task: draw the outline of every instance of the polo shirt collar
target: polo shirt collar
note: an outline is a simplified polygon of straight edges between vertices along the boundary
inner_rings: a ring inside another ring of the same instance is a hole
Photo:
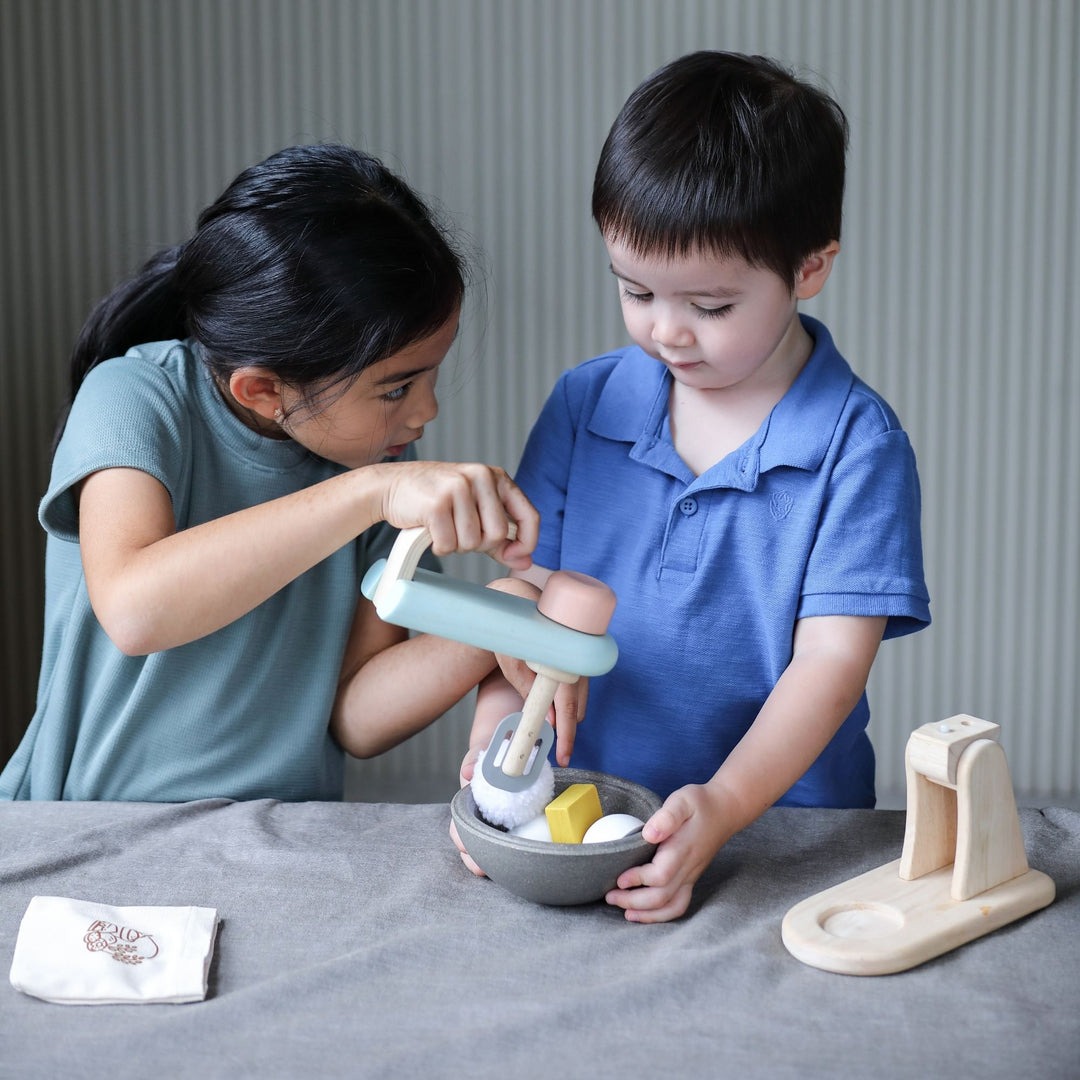
[[[632,444],[630,457],[698,488],[728,487],[753,491],[762,472],[784,466],[812,471],[821,465],[854,382],[852,370],[836,349],[828,329],[816,319],[800,314],[803,325],[814,340],[813,353],[791,387],[750,439],[697,479],[673,448],[668,419],[668,407],[671,376],[664,366],[636,346],[627,349],[609,377],[588,423],[588,431],[600,437]]]

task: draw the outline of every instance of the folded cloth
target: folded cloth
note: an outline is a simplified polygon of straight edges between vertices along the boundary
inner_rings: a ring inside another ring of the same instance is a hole
[[[137,906],[117,907],[62,897],[34,896],[20,923],[9,980],[18,991],[50,1002],[63,1004],[180,1003],[205,999],[208,976],[218,926],[217,909],[194,907]]]

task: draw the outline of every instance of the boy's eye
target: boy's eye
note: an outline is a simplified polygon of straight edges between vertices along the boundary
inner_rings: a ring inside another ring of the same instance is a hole
[[[395,402],[405,398],[412,385],[411,381],[381,395],[383,399],[391,402]]]
[[[695,305],[700,315],[706,318],[717,318],[722,317],[730,313],[733,309],[733,305],[730,304],[715,308],[706,308]]]
[[[648,292],[642,293],[634,292],[624,286],[621,291],[623,299],[635,302],[647,302],[652,299],[653,294]]]

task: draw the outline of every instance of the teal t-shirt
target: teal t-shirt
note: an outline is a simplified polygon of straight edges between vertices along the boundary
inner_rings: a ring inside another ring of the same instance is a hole
[[[122,654],[104,633],[89,604],[78,544],[77,484],[92,472],[109,467],[133,467],[156,477],[170,493],[178,531],[299,490],[344,471],[287,440],[268,439],[247,428],[225,405],[190,343],[174,341],[142,345],[91,370],[79,391],[53,462],[52,477],[38,515],[47,532],[45,630],[37,707],[25,737],[0,776],[0,799],[181,801],[215,797],[302,800],[341,799],[344,753],[329,734],[328,723],[343,654],[365,569],[388,551],[397,532],[383,523],[368,530],[232,624],[184,646],[136,658]]]

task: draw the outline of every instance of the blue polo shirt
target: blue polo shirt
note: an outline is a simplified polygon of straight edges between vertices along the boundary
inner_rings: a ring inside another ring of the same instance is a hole
[[[590,680],[587,714],[578,731],[571,765],[608,772],[643,784],[665,797],[681,785],[707,782],[750,726],[791,658],[794,625],[802,617],[826,615],[888,616],[885,638],[914,632],[931,621],[922,565],[919,485],[912,446],[890,406],[852,372],[821,322],[801,317],[816,346],[801,373],[752,438],[698,477],[675,452],[669,422],[670,373],[635,345],[599,356],[562,375],[529,437],[516,480],[541,512],[541,537],[533,557],[539,566],[583,571],[609,583],[619,599],[610,630],[619,645],[619,661],[608,675]],[[824,752],[780,802],[789,805],[865,807],[874,805],[874,755],[866,732],[869,710],[865,694]]]

